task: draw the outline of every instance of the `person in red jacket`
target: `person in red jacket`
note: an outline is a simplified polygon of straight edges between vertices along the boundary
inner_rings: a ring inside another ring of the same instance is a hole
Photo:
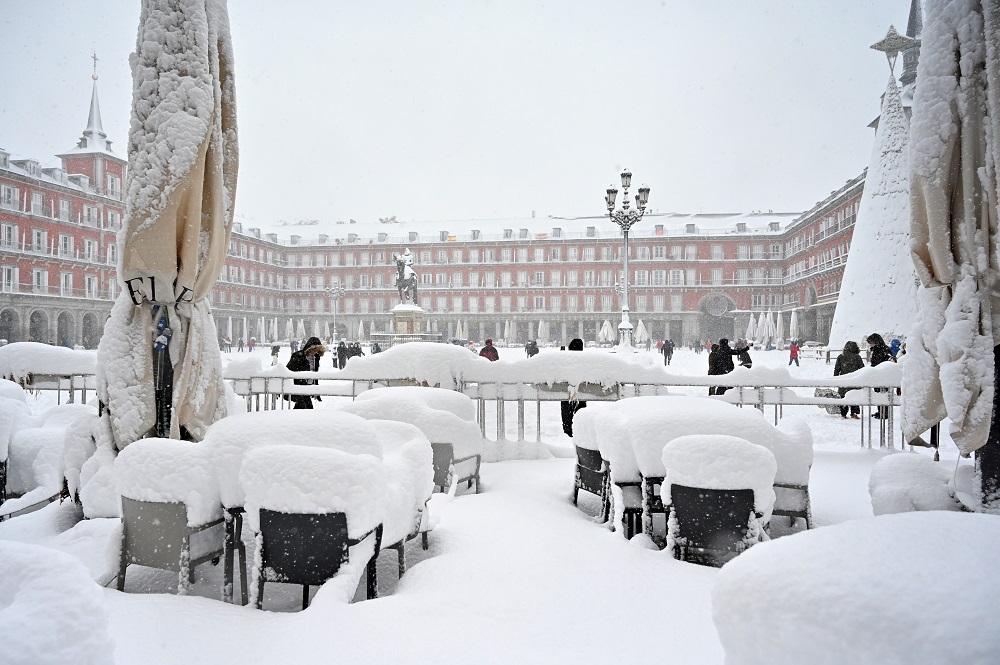
[[[796,340],[792,340],[789,347],[789,360],[788,367],[794,362],[797,367],[800,366],[799,361],[799,346]]]
[[[486,339],[484,348],[480,351],[479,355],[491,361],[497,361],[499,358],[499,354],[496,348],[494,347],[491,339]]]

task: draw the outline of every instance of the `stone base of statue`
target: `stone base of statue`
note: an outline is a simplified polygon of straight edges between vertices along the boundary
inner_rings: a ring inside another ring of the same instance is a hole
[[[420,306],[408,304],[397,304],[389,313],[392,318],[391,333],[378,333],[371,336],[372,341],[378,341],[382,348],[386,349],[399,344],[414,341],[443,342],[443,334],[436,332],[424,332],[425,328],[424,316],[425,312]]]

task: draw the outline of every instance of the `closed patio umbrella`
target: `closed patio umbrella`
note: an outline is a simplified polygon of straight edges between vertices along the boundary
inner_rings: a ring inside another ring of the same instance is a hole
[[[746,332],[744,338],[750,342],[755,341],[757,328],[756,322],[752,314],[750,315],[748,324]]]
[[[511,337],[511,325],[510,320],[505,320],[504,331],[503,337],[505,342],[509,342]]]
[[[903,396],[902,427],[905,441],[912,440],[946,417],[951,420],[949,435],[962,454],[975,453],[980,507],[987,512],[1000,511],[1000,444],[990,426],[997,409],[997,344],[1000,339],[1000,299],[998,292],[997,226],[999,217],[997,171],[1000,161],[1000,6],[995,0],[968,3],[966,12],[956,12],[947,1],[928,1],[917,73],[919,82],[913,102],[910,147],[910,249],[922,288],[918,290],[919,312],[916,324],[908,338],[902,390]]]
[[[767,331],[766,327],[767,325],[766,313],[762,311],[759,315],[757,322],[755,338],[755,342],[762,345],[765,344],[764,336]]]
[[[331,338],[330,322],[326,321],[324,324],[323,335],[323,340],[327,340]]]
[[[365,338],[365,334],[363,321],[359,321],[358,334],[358,341],[363,341]]]
[[[262,345],[267,343],[268,337],[266,333],[266,323],[263,316],[259,318],[258,327],[258,334],[259,338],[258,341]]]
[[[790,318],[789,329],[789,340],[799,340],[799,334],[800,334],[798,321],[797,310],[792,310]]]
[[[233,339],[233,333],[234,329],[233,324],[233,316],[228,317],[227,336],[228,339],[231,340]]]
[[[312,332],[312,336],[319,338],[321,337],[321,329],[320,322],[317,318],[313,321]]]
[[[129,136],[125,226],[122,233],[120,282],[124,287],[113,308],[100,343],[97,380],[100,399],[106,405],[112,437],[119,448],[149,434],[179,438],[183,434],[199,440],[209,425],[228,414],[222,375],[218,335],[208,298],[225,262],[231,234],[238,165],[238,152],[232,48],[225,0],[190,0],[180,3],[163,0],[143,0],[135,52],[132,59],[133,98]]]
[[[784,347],[785,336],[783,318],[782,314],[779,312],[777,315],[777,319],[774,336],[776,345],[780,348]]]
[[[300,341],[306,339],[306,332],[304,320],[300,318],[296,326],[295,335]]]
[[[285,334],[285,338],[290,341],[295,336],[294,329],[294,324],[291,318],[286,323]]]
[[[639,320],[635,332],[635,341],[638,343],[644,343],[651,338],[650,337],[646,327],[645,326],[643,320]]]

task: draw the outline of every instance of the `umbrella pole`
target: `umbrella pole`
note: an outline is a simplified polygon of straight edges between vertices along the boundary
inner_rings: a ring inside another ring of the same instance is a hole
[[[993,410],[989,435],[986,444],[975,452],[976,458],[976,465],[981,476],[981,509],[985,512],[1000,512],[1000,418],[998,418],[1000,389],[1000,345],[994,347],[994,387]]]
[[[169,348],[172,332],[166,310],[158,306],[153,306],[153,313],[154,326],[157,334],[152,347],[154,380],[154,395],[156,418],[155,427],[156,437],[170,438],[173,384],[173,367],[170,359]]]

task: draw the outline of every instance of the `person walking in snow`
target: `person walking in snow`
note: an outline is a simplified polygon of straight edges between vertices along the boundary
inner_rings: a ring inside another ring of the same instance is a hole
[[[271,360],[272,358],[271,366],[276,366],[278,361],[278,357],[280,352],[280,345],[272,345],[271,350]]]
[[[349,350],[344,340],[341,340],[338,344],[336,351],[336,356],[335,361],[337,368],[342,370],[345,367],[350,354]]]
[[[660,346],[660,351],[664,357],[664,365],[668,367],[671,363],[672,357],[674,350],[674,345],[672,341],[668,339],[662,342]]]
[[[492,339],[486,339],[484,348],[479,353],[480,356],[486,358],[491,361],[497,361],[499,358],[499,354],[497,349],[493,345]]]
[[[255,338],[251,337],[248,341],[247,344],[247,348],[249,352],[253,352],[254,348],[255,348],[256,342]]]
[[[301,350],[294,352],[286,366],[292,372],[318,371],[320,359],[327,349],[317,337],[311,337],[306,342]],[[295,404],[294,409],[312,409],[313,396],[305,395],[289,395],[290,400]],[[314,385],[318,382],[314,379],[296,379],[292,380],[295,385]],[[315,396],[316,401],[321,401],[320,396]]]
[[[730,373],[735,369],[735,364],[733,360],[733,355],[739,355],[740,351],[730,348],[728,338],[720,338],[718,345],[712,345],[708,360],[709,364],[708,375],[722,375]],[[729,388],[722,386],[717,386],[710,389],[709,394],[720,395],[724,394]]]
[[[242,337],[238,339],[238,349],[237,347],[238,352],[243,352],[244,348],[244,341]]]
[[[526,353],[528,358],[532,357],[540,352],[536,340],[530,340],[526,345]]]
[[[573,421],[575,413],[587,405],[585,401],[573,400],[561,401],[561,415],[563,430],[569,437],[573,437]],[[583,339],[575,338],[570,343],[568,347],[570,351],[582,351],[584,347]]]
[[[845,344],[843,352],[837,357],[834,370],[834,376],[839,376],[855,372],[864,367],[864,361],[860,355],[860,350],[858,344],[853,341],[849,341]],[[856,405],[849,406],[840,406],[841,418],[847,419],[849,412],[852,419],[859,419],[860,407]],[[843,399],[847,392],[853,388],[839,387],[838,392],[841,399]]]
[[[798,344],[797,340],[792,340],[789,346],[789,358],[788,367],[794,362],[797,367],[800,367],[799,360],[799,354],[800,348]]]
[[[873,333],[865,339],[869,345],[869,363],[871,367],[875,367],[885,362],[896,362],[896,358],[892,355],[891,350],[879,333]],[[888,416],[888,406],[880,406],[874,417],[879,418],[884,418]],[[875,392],[885,392],[887,388],[875,388]]]

